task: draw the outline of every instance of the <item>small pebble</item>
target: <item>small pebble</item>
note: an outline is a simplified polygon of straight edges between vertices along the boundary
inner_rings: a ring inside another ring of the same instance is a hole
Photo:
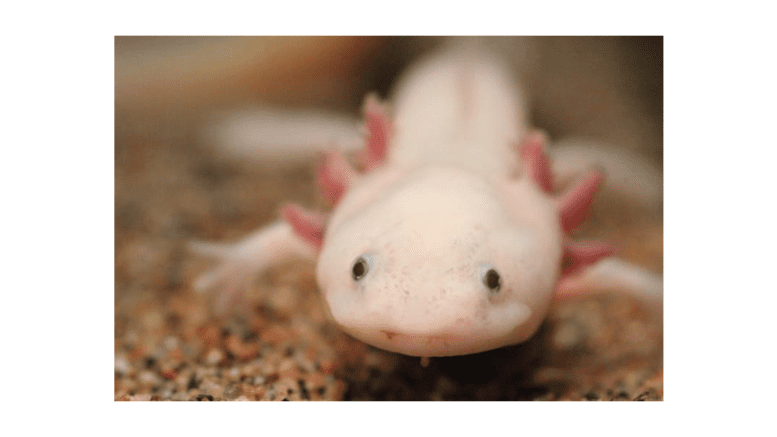
[[[138,377],[138,381],[143,385],[151,386],[159,384],[161,382],[158,376],[152,371],[147,370],[140,373]]]
[[[179,348],[180,344],[180,342],[178,338],[174,336],[167,336],[163,342],[163,346],[167,351],[171,351]]]
[[[116,356],[115,359],[115,371],[121,375],[128,375],[132,372],[132,367],[128,361],[124,356]]]
[[[192,374],[187,382],[187,390],[197,389],[199,387],[199,383],[197,378],[196,378],[195,374]]]
[[[262,386],[252,386],[248,385],[243,387],[243,392],[245,396],[252,400],[262,400],[266,397],[267,392],[266,388]]]
[[[288,358],[281,361],[278,367],[279,376],[282,378],[287,378],[296,379],[299,373],[296,363],[293,359]]]
[[[167,365],[168,366],[164,366],[160,369],[160,373],[164,379],[173,380],[178,376],[178,370],[174,367]]]
[[[310,400],[310,394],[308,390],[306,385],[305,380],[301,379],[297,380],[300,391],[300,395],[302,399],[306,400]]]
[[[224,353],[219,349],[214,348],[209,351],[206,357],[205,361],[208,365],[215,366],[222,362],[225,357]]]
[[[147,356],[144,360],[144,364],[145,368],[150,369],[157,365],[157,360],[155,357],[151,356]]]

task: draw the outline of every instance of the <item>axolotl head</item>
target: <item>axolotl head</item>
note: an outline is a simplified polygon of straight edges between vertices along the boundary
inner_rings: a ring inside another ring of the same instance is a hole
[[[474,173],[451,167],[428,167],[400,175],[378,171],[368,175],[343,198],[328,223],[317,265],[317,278],[332,318],[349,334],[377,347],[413,356],[445,356],[475,353],[524,341],[536,331],[546,314],[559,276],[562,253],[562,235],[555,203],[525,180],[513,181],[503,186],[494,186]]]

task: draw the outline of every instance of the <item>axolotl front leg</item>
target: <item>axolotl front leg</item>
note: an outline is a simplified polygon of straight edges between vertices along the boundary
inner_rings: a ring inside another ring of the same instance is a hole
[[[313,258],[315,253],[311,245],[302,240],[286,221],[277,221],[250,234],[240,241],[233,243],[190,242],[190,249],[199,254],[215,258],[219,262],[215,268],[199,277],[194,284],[195,290],[212,293],[214,297],[214,309],[216,313],[222,314],[232,307],[240,307],[243,302],[243,292],[253,278],[270,267],[290,258]]]

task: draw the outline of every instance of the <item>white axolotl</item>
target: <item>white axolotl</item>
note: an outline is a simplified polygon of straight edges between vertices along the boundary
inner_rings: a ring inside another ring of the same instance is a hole
[[[605,173],[597,169],[582,177],[557,198],[551,195],[553,179],[543,134],[528,130],[520,91],[508,68],[486,51],[469,49],[443,50],[412,67],[395,90],[391,112],[371,95],[363,107],[368,140],[361,156],[362,173],[353,168],[338,150],[327,152],[317,175],[325,197],[335,205],[330,215],[312,213],[293,203],[281,208],[282,219],[229,246],[195,242],[198,252],[222,257],[221,265],[198,280],[197,288],[216,290],[222,304],[238,295],[246,279],[289,256],[317,258],[316,277],[330,316],[342,329],[354,337],[382,349],[419,357],[449,356],[476,353],[523,342],[535,333],[547,314],[554,298],[599,288],[620,288],[661,301],[661,278],[618,260],[599,261],[615,252],[608,243],[571,240],[570,235],[583,221]]]

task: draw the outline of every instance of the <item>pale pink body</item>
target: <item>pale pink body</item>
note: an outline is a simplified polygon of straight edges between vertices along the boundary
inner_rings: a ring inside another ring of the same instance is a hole
[[[613,247],[604,243],[571,241],[568,234],[582,223],[603,175],[599,172],[590,173],[557,199],[551,196],[552,178],[543,135],[527,133],[526,116],[517,83],[496,58],[475,47],[440,52],[415,66],[403,77],[393,95],[391,112],[373,98],[366,100],[365,115],[368,137],[362,160],[365,173],[360,174],[337,152],[329,152],[318,175],[324,194],[335,206],[328,218],[293,205],[283,208],[284,222],[279,222],[226,249],[200,244],[202,249],[226,258],[222,266],[199,282],[201,288],[218,288],[222,295],[233,296],[242,286],[246,271],[255,272],[288,255],[317,256],[316,277],[331,317],[344,331],[372,345],[395,352],[422,357],[470,354],[525,341],[537,331],[558,291],[572,293],[592,287],[577,278],[578,290],[568,286],[577,272],[613,252]],[[627,270],[615,265],[611,278]]]

